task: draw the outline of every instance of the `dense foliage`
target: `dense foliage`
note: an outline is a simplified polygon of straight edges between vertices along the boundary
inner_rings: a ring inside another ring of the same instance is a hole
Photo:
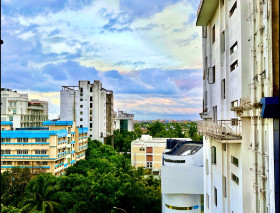
[[[49,173],[42,173],[30,179],[28,169],[17,168],[10,171],[7,171],[1,174],[1,191],[1,212],[71,212],[97,212],[95,213],[119,212],[112,207],[124,208],[127,212],[143,213],[144,212],[161,212],[161,197],[160,180],[156,179],[152,176],[144,177],[144,168],[134,169],[131,165],[129,159],[122,155],[117,153],[111,146],[103,145],[98,141],[89,140],[86,156],[86,160],[80,160],[73,166],[66,169],[66,175],[57,177]],[[13,178],[17,178],[18,183],[15,183]],[[12,197],[8,199],[2,199],[5,197]],[[17,184],[16,188],[13,184]]]

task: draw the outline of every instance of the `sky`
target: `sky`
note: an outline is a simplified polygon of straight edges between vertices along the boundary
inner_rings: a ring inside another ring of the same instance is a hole
[[[21,93],[29,93],[29,98],[49,101],[49,119],[57,118],[60,113],[60,91],[63,86],[78,85],[78,80],[101,80],[103,88],[114,91],[114,108],[130,113],[135,113],[135,120],[169,119],[182,120],[188,119],[192,120],[199,119],[202,103],[202,73],[201,28],[195,26],[197,8],[199,0],[73,0],[46,0],[42,1],[34,0],[1,0],[1,39],[5,42],[1,47],[1,87],[16,90]]]

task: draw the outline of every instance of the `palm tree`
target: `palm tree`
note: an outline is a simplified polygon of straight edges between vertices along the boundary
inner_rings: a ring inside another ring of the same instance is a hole
[[[54,212],[60,211],[61,206],[62,205],[54,201],[58,198],[58,193],[55,187],[53,187],[50,183],[51,174],[40,174],[32,180],[30,182],[27,186],[26,188],[26,192],[24,198],[20,204],[22,212],[31,212],[36,210],[38,211],[55,213]]]

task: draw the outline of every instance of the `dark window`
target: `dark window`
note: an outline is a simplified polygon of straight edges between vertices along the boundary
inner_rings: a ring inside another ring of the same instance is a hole
[[[81,94],[83,92],[83,88],[81,86],[80,90]]]
[[[234,71],[238,66],[238,60],[236,60],[230,67],[230,71]]]
[[[209,67],[208,70],[208,83],[210,84],[214,84],[215,82],[215,66],[211,67]]]
[[[237,7],[237,2],[235,2],[230,10],[230,14],[229,12],[230,18],[232,16],[235,11]]]
[[[209,194],[207,192],[206,197],[206,201],[207,209],[209,209]]]
[[[214,146],[212,146],[211,151],[212,158],[211,161],[212,159],[212,164],[214,164],[215,166],[216,162],[216,147]]]
[[[83,118],[80,118],[80,121],[83,121]]]
[[[232,173],[231,172],[231,177],[234,182],[239,185],[239,178],[235,175]]]
[[[90,101],[92,101],[93,100],[91,95],[90,97]]]
[[[238,46],[237,40],[231,47],[230,50],[230,54],[232,54],[237,50]]]
[[[207,76],[208,66],[208,60],[206,56],[205,61],[205,65],[203,77],[203,80],[205,80],[205,76]],[[208,76],[207,79],[208,81]]]
[[[226,151],[226,143],[223,143],[223,151]]]
[[[83,108],[83,105],[80,105],[80,108]]]
[[[90,123],[90,128],[92,128],[92,123]]]
[[[215,24],[212,29],[212,44],[215,43]]]
[[[225,87],[226,89],[225,83],[225,79],[223,79],[222,82],[222,86],[221,90],[222,94],[222,98],[225,99]]]
[[[227,186],[226,188],[227,185],[226,178],[227,177],[223,176],[223,192],[225,199],[227,196]]]
[[[215,186],[214,188],[214,202],[217,207],[217,190]]]
[[[238,158],[237,158],[233,156],[231,156],[231,163],[238,167],[239,166],[239,162]]]
[[[90,87],[90,92],[92,92],[92,87]]]
[[[92,108],[92,103],[90,103],[90,108]]]
[[[225,52],[225,31],[223,31],[221,35],[221,51],[222,53]]]
[[[214,106],[213,109],[213,120],[216,121],[217,119],[217,106]]]

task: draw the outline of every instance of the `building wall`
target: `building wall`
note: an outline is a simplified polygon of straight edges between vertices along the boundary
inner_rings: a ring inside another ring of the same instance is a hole
[[[48,120],[48,102],[44,101],[36,100],[29,100],[27,94],[21,94],[16,92],[9,89],[1,89],[1,121],[13,121],[13,128],[28,127],[39,127],[43,126],[43,121]],[[41,105],[39,106],[32,106],[30,105],[35,102]]]
[[[72,165],[77,161],[85,158],[85,152],[87,148],[87,128],[76,128],[75,124],[59,125],[49,122],[44,126],[49,127],[49,130],[17,130],[13,131],[7,130],[1,130],[1,172],[2,172],[15,166],[31,167],[31,172],[35,174],[39,172],[50,172],[56,175],[60,175],[64,173],[66,168]],[[28,153],[18,154],[16,150],[28,150]],[[46,153],[37,154],[35,150],[46,151]],[[24,138],[28,141],[18,142],[18,138]],[[10,149],[10,154],[5,153]],[[42,138],[46,138],[41,142]]]
[[[274,180],[267,177],[274,177],[273,163],[273,119],[261,119],[260,101],[261,97],[271,97],[274,87],[272,82],[274,78],[272,67],[271,40],[270,32],[272,23],[271,8],[271,1],[249,0],[238,0],[236,1],[220,1],[213,15],[206,27],[207,31],[207,38],[203,38],[203,65],[204,73],[203,90],[204,104],[202,118],[214,121],[214,111],[213,107],[217,106],[217,120],[229,120],[233,118],[238,118],[243,138],[238,141],[228,139],[224,140],[218,139],[222,133],[206,134],[204,138],[204,163],[208,162],[209,168],[209,175],[204,169],[205,179],[204,178],[205,188],[204,201],[209,195],[209,208],[205,207],[205,212],[274,212]],[[207,78],[207,68],[215,65],[216,70],[215,83],[209,84]],[[211,146],[216,146],[217,165],[211,165]],[[237,167],[231,163],[231,156],[237,157],[240,165]],[[218,191],[218,205],[214,205],[214,186]],[[225,186],[222,178],[226,177],[227,195],[225,198],[222,193]],[[212,43],[212,29],[215,24],[216,42]],[[238,46],[235,52],[231,54],[231,47],[237,40]],[[238,59],[238,67],[231,72],[231,65]],[[233,172],[239,179],[238,185],[231,178]],[[223,42],[222,31],[225,31],[225,52],[222,47]],[[225,79],[225,98],[223,93],[222,80]],[[236,2],[237,6],[231,17],[230,12]],[[232,108],[232,101],[237,101],[237,108]],[[223,144],[226,144],[226,151],[223,150]],[[204,0],[204,5],[211,0]]]
[[[79,81],[79,86],[64,86],[60,92],[61,96],[61,100],[60,113],[61,111],[60,119],[63,120],[68,119],[72,120],[75,114],[75,120],[78,126],[89,127],[89,136],[93,139],[99,140],[104,144],[104,138],[112,134],[112,130],[107,131],[107,127],[113,126],[113,116],[112,109],[108,106],[113,106],[113,97],[109,98],[111,99],[106,98],[107,90],[103,88],[101,82],[95,80],[93,84],[88,81]],[[110,109],[110,111],[107,116],[106,108]],[[111,125],[107,124],[107,122],[111,122]],[[107,103],[107,100],[110,101],[110,103]]]

